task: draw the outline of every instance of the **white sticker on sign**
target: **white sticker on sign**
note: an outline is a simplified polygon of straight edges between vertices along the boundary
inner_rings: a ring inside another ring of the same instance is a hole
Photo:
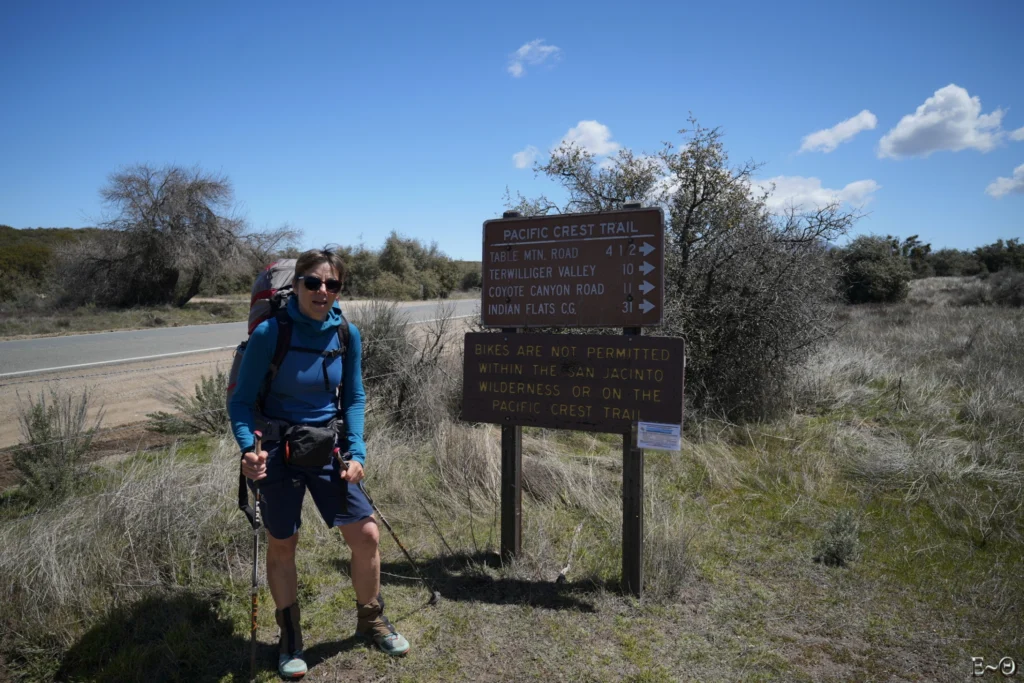
[[[681,425],[639,422],[638,429],[637,447],[660,450],[681,451]]]

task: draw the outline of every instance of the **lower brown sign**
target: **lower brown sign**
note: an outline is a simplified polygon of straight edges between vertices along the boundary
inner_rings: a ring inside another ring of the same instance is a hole
[[[462,419],[466,421],[614,433],[628,432],[635,422],[682,424],[685,351],[683,338],[666,337],[557,334],[467,333],[465,337],[464,376]]]

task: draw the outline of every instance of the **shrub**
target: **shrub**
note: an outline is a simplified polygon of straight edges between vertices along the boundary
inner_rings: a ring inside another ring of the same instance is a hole
[[[478,289],[482,287],[482,273],[476,270],[472,270],[466,272],[463,276],[461,283],[461,288],[463,291],[467,291],[471,289]]]
[[[219,370],[213,376],[202,375],[195,386],[194,396],[178,394],[171,397],[170,402],[177,409],[179,414],[175,415],[163,411],[147,414],[151,421],[146,428],[160,433],[179,434],[204,433],[214,435],[222,435],[228,432],[230,424],[225,403],[228,381],[228,374]]]
[[[814,561],[823,563],[829,566],[844,566],[859,555],[860,550],[859,537],[859,522],[851,510],[844,509],[839,511],[832,519],[826,527],[822,536],[816,543]]]
[[[976,286],[963,288],[965,289],[950,300],[952,304],[966,307],[975,306],[984,306],[993,304],[991,289],[987,283],[979,282]]]
[[[842,288],[849,303],[888,303],[905,301],[909,292],[909,284],[913,274],[908,264],[891,241],[885,238],[873,235],[858,237],[840,252],[840,259],[844,267],[842,277]]]
[[[567,142],[553,152],[549,160],[535,169],[561,184],[569,199],[561,209],[545,197],[506,202],[508,208],[529,216],[553,211],[590,212],[618,210],[631,201],[661,207],[666,216],[665,255],[665,323],[660,333],[686,338],[686,389],[688,404],[701,413],[737,418],[764,418],[785,406],[779,400],[795,368],[832,334],[836,279],[835,264],[829,259],[824,245],[844,235],[857,216],[841,211],[839,203],[804,213],[794,209],[778,214],[770,212],[766,195],[752,190],[753,164],[732,168],[719,132],[701,127],[693,120],[688,141],[677,149],[670,145],[653,157],[622,150],[615,157],[599,163],[588,150]]]
[[[987,271],[993,273],[1006,269],[1011,269],[1024,272],[1024,247],[1019,238],[1013,238],[1005,241],[1000,239],[989,245],[979,247],[974,250],[974,255]]]
[[[403,279],[390,272],[382,272],[369,284],[367,293],[373,298],[408,301],[420,298],[420,287],[417,282]]]
[[[951,276],[969,276],[979,274],[982,269],[982,264],[975,255],[969,252],[952,249],[943,249],[929,254],[929,260],[936,276],[946,277]]]
[[[418,298],[426,300],[443,296],[447,296],[448,290],[443,289],[439,279],[434,271],[424,271],[419,274],[418,283],[420,290]]]
[[[417,240],[405,238],[392,231],[387,238],[378,258],[379,267],[383,272],[393,274],[400,282],[413,282],[417,284],[410,298],[427,298],[446,297],[459,283],[459,268],[450,258],[440,251],[435,242],[426,247]]]
[[[998,305],[1017,308],[1024,307],[1024,272],[1019,272],[1012,270],[1004,270],[993,274],[988,278],[987,282],[990,288],[992,302]]]
[[[21,475],[27,497],[34,502],[54,504],[67,497],[74,489],[83,457],[88,451],[101,422],[103,411],[99,410],[92,427],[88,427],[89,395],[86,389],[78,397],[50,388],[48,402],[47,395],[41,392],[36,401],[29,397],[28,403],[19,408],[19,423],[24,444],[13,452],[13,464]]]
[[[372,284],[379,276],[381,272],[378,255],[374,252],[361,245],[355,249],[347,248],[342,249],[342,254],[347,269],[346,288],[351,295],[364,295],[371,294]]]
[[[362,334],[364,384],[367,394],[368,412],[381,416],[382,421],[407,429],[418,430],[456,414],[461,386],[456,378],[461,357],[448,353],[453,341],[452,306],[442,307],[433,321],[422,327],[422,335],[416,340],[407,318],[394,303],[375,301],[362,308],[353,320]]]

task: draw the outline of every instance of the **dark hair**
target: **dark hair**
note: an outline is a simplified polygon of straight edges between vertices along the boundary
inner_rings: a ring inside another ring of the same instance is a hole
[[[295,278],[305,275],[323,263],[327,263],[338,275],[339,280],[344,282],[346,274],[345,266],[341,255],[327,247],[320,249],[315,249],[309,250],[301,254],[297,259],[295,267]]]

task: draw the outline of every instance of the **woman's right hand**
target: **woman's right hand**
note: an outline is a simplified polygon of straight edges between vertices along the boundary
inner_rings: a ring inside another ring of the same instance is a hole
[[[254,452],[245,452],[242,458],[242,471],[245,477],[251,480],[256,481],[266,477],[266,461],[269,454],[265,451],[261,450],[258,455]]]

